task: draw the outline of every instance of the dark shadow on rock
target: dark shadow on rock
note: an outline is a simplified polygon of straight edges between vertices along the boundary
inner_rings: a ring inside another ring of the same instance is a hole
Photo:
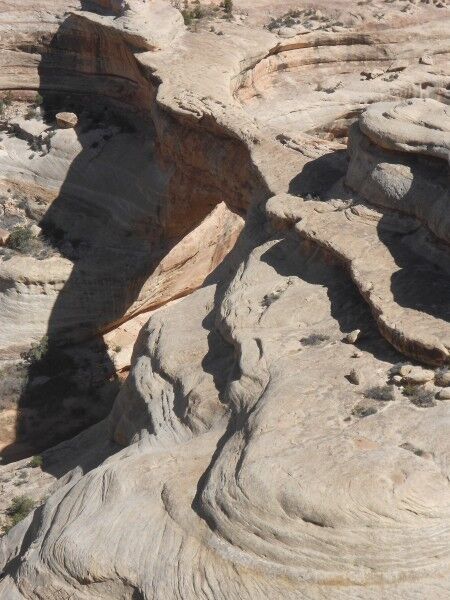
[[[222,303],[224,295],[232,281],[242,261],[246,259],[255,248],[269,239],[269,235],[265,231],[264,219],[257,206],[251,208],[251,213],[233,248],[224,260],[205,280],[204,285],[216,285],[213,308],[203,321],[202,325],[208,332],[208,351],[202,362],[202,367],[205,372],[212,374],[220,400],[226,402],[225,391],[228,384],[231,380],[239,378],[239,369],[234,348],[231,343],[227,341],[217,327],[218,312]]]
[[[72,263],[71,272],[58,295],[49,319],[46,336],[28,355],[28,377],[17,406],[16,441],[1,452],[2,460],[7,462],[37,453],[75,435],[108,414],[120,385],[102,335],[112,324],[119,322],[138,296],[142,286],[173,245],[165,240],[159,217],[166,181],[154,158],[154,136],[150,119],[133,109],[132,102],[136,88],[131,81],[123,97],[132,103],[125,112],[118,109],[117,99],[111,102],[97,90],[108,90],[107,75],[89,76],[94,94],[84,93],[85,83],[72,92],[69,83],[77,79],[70,16],[62,25],[43,53],[39,68],[41,105],[40,110],[46,122],[56,131],[55,114],[62,111],[73,111],[79,115],[78,127],[65,133],[81,148],[70,165],[58,195],[37,218],[47,242],[55,253]],[[59,77],[63,83],[63,89],[58,89]],[[111,74],[112,88],[117,83]]]
[[[431,247],[434,243],[437,251],[442,250],[442,258],[448,250],[448,245],[437,239],[428,227],[427,220],[434,220],[434,225],[439,225],[436,218],[435,201],[444,202],[448,200],[450,176],[450,171],[447,162],[435,157],[384,149],[376,145],[364,136],[357,135],[355,145],[352,169],[349,173],[349,180],[353,186],[368,203],[384,213],[378,224],[378,237],[391,254],[398,268],[391,278],[391,290],[396,303],[401,307],[413,309],[446,321],[450,320],[450,278],[447,272],[418,250],[414,251],[415,243],[413,237],[421,222],[429,238]],[[391,186],[386,192],[385,182],[390,173],[394,173]],[[355,125],[355,136],[359,128]],[[402,217],[406,226],[402,228]]]
[[[326,287],[330,305],[331,315],[337,321],[342,332],[347,333],[359,328],[363,333],[355,346],[361,350],[369,352],[379,359],[394,362],[400,360],[401,356],[379,333],[369,307],[362,298],[346,270],[334,259],[320,248],[305,240],[300,240],[296,234],[292,233],[275,245],[262,255],[261,259],[274,268],[281,276],[296,276],[309,283]]]
[[[292,179],[289,185],[289,193],[293,195],[305,197],[309,195],[316,198],[320,198],[335,184],[346,174],[348,165],[348,156],[346,150],[338,150],[324,155],[305,164],[301,172]]]
[[[445,321],[450,321],[450,278],[447,272],[437,265],[417,254],[403,242],[405,235],[400,233],[395,234],[384,229],[382,218],[379,227],[379,234],[380,240],[388,249],[399,268],[391,277],[391,290],[396,303],[401,307],[415,310]]]
[[[414,229],[410,232],[395,231],[392,224],[392,216],[397,214],[387,210],[378,225],[378,237],[390,252],[398,268],[391,278],[391,289],[395,302],[401,307],[415,310],[445,321],[450,321],[450,276],[446,270],[419,252],[414,250],[415,243],[412,239],[409,244],[407,239],[415,234]],[[412,175],[412,182],[406,194],[401,200],[401,207],[406,211],[401,213],[407,216],[406,210],[409,206],[413,217],[412,207],[421,199],[423,200],[448,194],[449,184],[449,167],[442,160],[419,156],[405,157],[394,155],[391,160],[395,164],[401,163],[408,167]],[[437,251],[442,251],[442,257],[449,254],[448,246],[442,241],[438,240],[424,222],[423,226],[431,246],[434,245]],[[380,155],[380,162],[386,162],[386,153]]]
[[[212,375],[219,398],[224,404],[228,404],[227,389],[231,382],[240,379],[239,359],[232,344],[224,338],[223,333],[219,331],[217,323],[218,315],[224,296],[232,281],[241,263],[247,259],[250,254],[256,247],[269,239],[269,235],[265,232],[264,219],[257,206],[253,206],[245,226],[238,238],[234,247],[221,264],[206,278],[204,285],[216,285],[213,307],[204,319],[202,325],[208,332],[208,350],[202,361],[202,367],[205,372]],[[227,441],[244,423],[241,417],[235,413],[230,405],[228,423],[225,431],[219,440],[208,466],[198,481],[196,495],[192,503],[192,509],[202,518],[208,522],[208,518],[202,509],[201,500],[201,495],[214,465]],[[212,529],[215,524],[209,523]]]

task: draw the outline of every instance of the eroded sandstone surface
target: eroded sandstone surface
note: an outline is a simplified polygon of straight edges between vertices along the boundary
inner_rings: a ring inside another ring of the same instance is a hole
[[[5,458],[26,457],[0,467],[0,509],[6,533],[0,540],[0,599],[277,599],[444,600],[450,595],[450,392],[450,170],[450,9],[447,2],[291,2],[281,5],[264,0],[236,0],[232,7],[147,0],[36,2],[0,3],[3,108],[0,165],[2,248],[0,267],[1,360],[11,379],[8,392],[21,400],[0,413]],[[31,232],[27,245],[18,245],[18,227]],[[57,113],[74,114],[58,125]],[[76,390],[60,385],[68,380],[78,383]],[[17,371],[26,368],[24,390]]]

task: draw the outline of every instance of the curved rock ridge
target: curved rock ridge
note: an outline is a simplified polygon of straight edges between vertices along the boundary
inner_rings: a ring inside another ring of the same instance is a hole
[[[6,190],[43,190],[44,204],[32,204],[44,227],[51,222],[90,243],[77,263],[59,255],[41,259],[15,255],[1,265],[10,278],[4,301],[10,314],[51,266],[63,290],[55,296],[64,326],[106,329],[156,306],[135,342],[129,374],[108,417],[74,438],[42,453],[42,466],[23,461],[0,468],[0,510],[7,524],[20,481],[39,506],[0,539],[0,600],[132,600],[264,600],[379,600],[447,599],[450,592],[450,405],[448,401],[450,334],[449,291],[447,118],[449,37],[443,34],[449,16],[438,21],[433,11],[448,10],[418,6],[427,28],[407,21],[394,25],[390,6],[386,26],[340,32],[305,33],[282,43],[273,31],[262,30],[250,7],[245,15],[237,2],[232,16],[206,15],[163,44],[133,45],[131,36],[143,31],[125,28],[131,14],[158,18],[162,3],[132,0],[111,17],[112,4],[64,20],[52,59],[65,74],[67,54],[58,50],[92,35],[97,42],[71,70],[77,97],[90,71],[106,83],[107,114],[130,113],[126,125],[102,115],[97,123],[72,130],[58,130],[50,140],[50,154],[24,159],[31,128],[18,122],[19,136],[7,137],[0,160]],[[383,68],[395,58],[410,59],[415,65],[382,73],[401,73],[398,88],[388,95],[389,84],[369,75],[331,107],[326,90],[303,97],[296,77],[289,84],[305,105],[287,118],[279,102],[287,79],[277,78],[265,111],[255,118],[251,108],[252,78],[272,63],[277,46],[303,69],[306,48],[311,64],[301,77],[309,78],[331,60],[343,69]],[[102,68],[101,49],[119,49],[126,66],[115,56],[108,63],[131,70],[130,84],[116,89]],[[349,125],[368,103],[374,105],[350,127],[348,151],[343,144]],[[77,302],[66,281],[81,289],[85,304]],[[58,97],[51,92],[44,101],[50,114]],[[378,13],[383,2],[356,9]],[[82,262],[95,255],[91,272]],[[398,13],[409,2],[393,2]],[[433,98],[412,100],[423,92]]]
[[[448,106],[432,99],[423,98],[410,100],[400,103],[380,103],[370,107],[362,114],[359,124],[361,131],[366,135],[376,144],[388,150],[428,155],[450,161],[450,110]]]

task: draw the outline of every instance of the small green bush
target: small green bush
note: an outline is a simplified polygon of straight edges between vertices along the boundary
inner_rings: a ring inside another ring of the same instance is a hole
[[[30,227],[26,226],[15,226],[9,236],[7,244],[9,248],[16,250],[22,253],[26,253],[31,251],[33,247],[34,236],[32,232]]]
[[[42,467],[43,463],[43,459],[41,455],[36,455],[35,457],[34,455],[28,464],[29,467],[34,468]]]
[[[10,506],[6,511],[6,513],[10,520],[10,524],[4,528],[5,532],[9,531],[13,527],[21,521],[33,510],[35,506],[35,502],[30,498],[26,496],[19,496],[14,498]]]

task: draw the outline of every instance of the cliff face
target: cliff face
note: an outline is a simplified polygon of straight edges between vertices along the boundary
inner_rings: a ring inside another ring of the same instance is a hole
[[[123,353],[120,339],[109,349],[101,339],[104,333],[135,317],[147,312],[196,289],[229,251],[239,234],[248,205],[263,186],[251,164],[248,152],[238,139],[225,135],[219,140],[206,129],[200,133],[187,118],[180,121],[154,105],[157,81],[135,57],[144,53],[153,54],[169,35],[179,36],[181,13],[162,3],[155,3],[156,21],[165,25],[144,37],[132,28],[145,18],[141,10],[116,26],[116,17],[79,10],[60,18],[58,25],[34,20],[35,5],[22,15],[20,43],[4,23],[5,90],[14,90],[25,78],[42,98],[42,106],[13,115],[4,139],[0,162],[2,195],[8,206],[8,225],[37,223],[47,241],[46,252],[6,253],[0,269],[1,357],[9,362],[47,336],[50,347],[65,344],[91,345],[90,339],[99,338],[96,348],[75,347],[75,369],[60,376],[75,382],[66,394],[78,397],[76,409],[92,421],[106,415],[111,405],[111,393],[103,394],[115,369],[129,366],[130,343]],[[1,444],[8,459],[38,451],[74,433],[73,425],[83,426],[79,419],[73,419],[54,393],[50,408],[36,408],[32,381],[0,417]],[[76,129],[54,129],[55,112],[74,109],[80,117]],[[35,101],[36,91],[13,91],[15,97]],[[47,367],[36,379],[55,375]],[[89,395],[101,395],[94,408]],[[90,387],[82,383],[86,378],[94,381]],[[93,355],[87,368],[86,355]]]
[[[67,255],[39,261],[14,255],[1,275],[9,292],[3,295],[2,349],[7,350],[19,340],[25,348],[45,334],[80,338],[106,329],[141,310],[152,308],[152,301],[141,290],[146,281],[149,288],[168,287],[167,274],[173,267],[171,257],[158,266],[164,253],[177,253],[176,247],[183,237],[197,227],[223,200],[244,215],[249,200],[239,185],[246,178],[246,188],[252,187],[249,160],[232,140],[224,140],[221,149],[232,163],[223,165],[223,172],[238,166],[235,181],[227,182],[210,169],[206,149],[212,150],[215,140],[205,132],[203,137],[188,126],[178,126],[165,114],[157,118],[157,134],[150,114],[155,94],[154,84],[142,74],[142,67],[132,52],[135,36],[121,33],[111,26],[112,18],[81,11],[66,18],[56,32],[37,38],[30,24],[25,56],[30,47],[41,53],[36,72],[25,75],[32,81],[39,81],[39,94],[44,98],[43,111],[48,116],[63,108],[84,109],[77,129],[53,131],[47,126],[30,140],[24,136],[6,137],[2,159],[3,189],[31,197],[29,209],[45,229],[63,231],[69,243],[85,244],[90,250],[73,261]],[[173,290],[160,299],[160,292],[153,290],[155,305],[195,289],[214,266],[207,243],[195,260],[200,275],[193,274],[191,284]],[[226,225],[225,250],[239,231],[238,220],[231,213]],[[44,141],[48,145],[45,153],[34,153],[32,145]],[[178,12],[167,7],[167,19],[177,23]],[[63,286],[70,305],[58,307]],[[191,165],[179,158],[188,154],[194,157]],[[16,294],[24,298],[18,313]],[[14,64],[10,72],[17,77],[18,65]],[[118,120],[118,110],[129,118]],[[152,47],[151,43],[141,43],[141,48]],[[192,234],[187,245],[195,244]],[[18,84],[5,82],[11,89]],[[11,286],[17,288],[11,299]]]
[[[0,506],[8,525],[18,480],[39,506],[1,539],[1,599],[237,598],[375,599],[382,593],[394,599],[447,598],[450,524],[448,402],[450,336],[448,223],[450,142],[448,12],[446,6],[397,2],[352,7],[337,1],[334,12],[297,5],[289,15],[276,14],[262,29],[263,2],[241,3],[230,20],[213,11],[186,31],[179,10],[161,1],[61,3],[61,17],[44,18],[47,3],[31,3],[18,32],[6,35],[2,87],[25,102],[28,90],[39,90],[43,104],[27,122],[17,108],[15,129],[4,135],[0,157],[1,186],[26,201],[26,218],[34,218],[53,245],[49,256],[12,253],[2,257],[0,299],[3,356],[10,358],[46,334],[50,351],[83,352],[99,339],[114,371],[132,365],[107,417],[74,438],[42,453],[43,465],[32,468],[27,459],[1,468],[4,489]],[[54,129],[54,114],[68,108],[79,115],[76,129]],[[120,348],[112,360],[106,346],[123,335],[135,343],[131,359]],[[7,32],[10,15],[4,9],[0,19]]]

